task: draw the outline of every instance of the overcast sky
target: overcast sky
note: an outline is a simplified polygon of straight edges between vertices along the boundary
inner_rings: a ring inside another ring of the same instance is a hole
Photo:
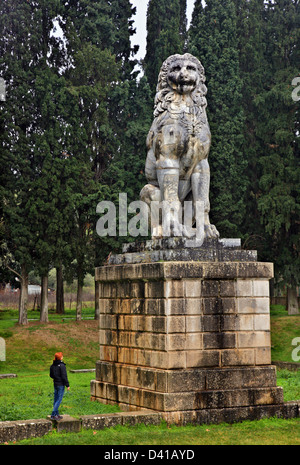
[[[135,17],[133,18],[135,21],[136,34],[132,38],[132,43],[135,45],[139,45],[140,47],[136,57],[137,59],[144,58],[145,54],[146,46],[146,14],[147,10],[148,0],[130,0],[133,6],[137,7],[137,12]],[[195,0],[187,0],[187,11],[188,25],[190,21]]]

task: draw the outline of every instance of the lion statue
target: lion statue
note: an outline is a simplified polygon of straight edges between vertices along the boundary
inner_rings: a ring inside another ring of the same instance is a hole
[[[170,203],[174,207],[169,212],[171,224],[175,225],[177,217],[173,210],[182,208],[183,202],[189,200],[192,205],[192,223],[195,223],[195,201],[202,201],[204,206],[204,235],[208,238],[217,238],[219,234],[215,226],[210,224],[209,217],[210,204],[209,199],[210,169],[209,171],[208,157],[211,141],[211,135],[206,113],[207,102],[205,96],[207,92],[205,81],[204,69],[199,60],[190,54],[181,55],[177,54],[171,56],[164,61],[160,70],[156,92],[154,108],[154,119],[147,138],[147,157],[145,167],[145,172],[148,183],[141,191],[140,198],[150,206],[152,201],[160,202],[165,201]],[[162,228],[154,227],[152,237],[162,237]],[[185,230],[181,228],[182,235],[191,237]],[[156,217],[157,226],[162,220]]]

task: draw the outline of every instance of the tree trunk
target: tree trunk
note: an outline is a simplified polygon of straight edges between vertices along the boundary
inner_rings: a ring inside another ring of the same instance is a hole
[[[21,278],[21,285],[19,303],[19,318],[18,322],[20,325],[24,325],[28,324],[27,313],[28,291],[28,274],[25,265],[22,265]]]
[[[300,313],[299,310],[297,293],[297,289],[294,285],[293,287],[288,287],[287,290],[287,300],[288,314],[291,315],[297,315]]]
[[[100,308],[99,304],[100,288],[100,284],[99,282],[95,282],[95,320],[99,320],[100,318]]]
[[[56,313],[59,314],[63,314],[65,313],[64,304],[64,296],[63,279],[62,266],[60,266],[56,268]]]
[[[48,274],[47,274],[43,276],[42,275],[41,282],[41,303],[40,318],[40,322],[48,323]]]
[[[76,310],[76,320],[79,321],[82,319],[82,300],[83,288],[83,284],[81,280],[79,278],[78,280],[77,291]]]

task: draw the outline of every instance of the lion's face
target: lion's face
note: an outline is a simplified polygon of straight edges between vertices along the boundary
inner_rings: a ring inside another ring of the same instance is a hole
[[[192,61],[188,59],[182,58],[177,58],[169,64],[167,79],[168,83],[173,90],[181,94],[187,94],[193,92],[197,86],[199,82],[199,71],[196,64]]]

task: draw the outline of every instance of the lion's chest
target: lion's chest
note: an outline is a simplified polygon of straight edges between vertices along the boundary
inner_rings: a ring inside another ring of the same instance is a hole
[[[178,106],[171,104],[168,110],[161,121],[156,135],[155,152],[157,158],[161,156],[168,158],[179,158],[181,167],[184,171],[188,170],[204,157],[202,148],[206,138],[205,126],[207,125],[207,120],[199,107],[192,108],[184,105]]]

